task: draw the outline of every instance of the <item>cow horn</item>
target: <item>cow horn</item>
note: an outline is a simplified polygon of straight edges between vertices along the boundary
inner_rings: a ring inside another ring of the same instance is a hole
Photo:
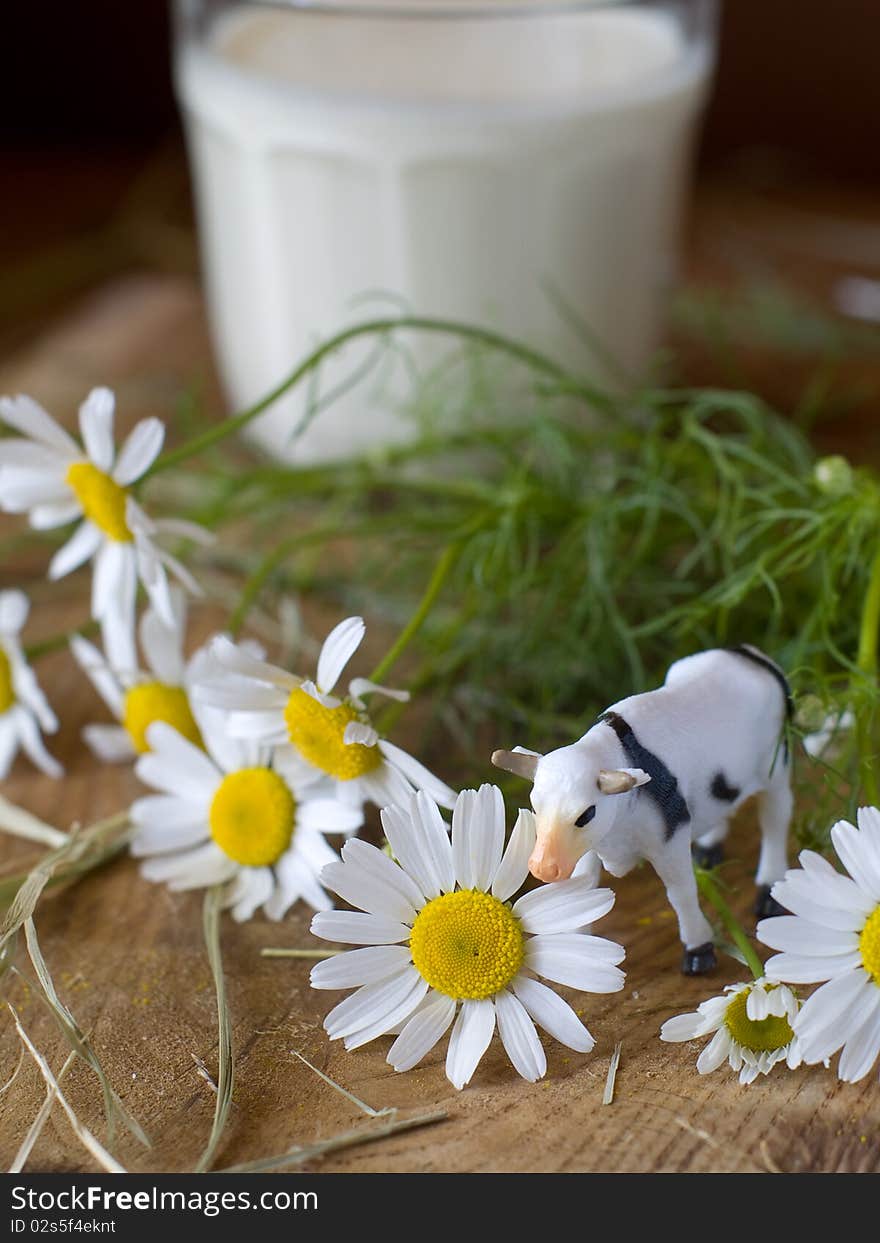
[[[610,795],[628,792],[650,780],[649,775],[639,769],[603,770],[598,773],[597,784],[601,793]]]
[[[491,757],[492,764],[501,769],[524,778],[530,781],[534,781],[537,765],[541,756],[537,754],[520,750],[509,751],[505,750],[496,750]]]

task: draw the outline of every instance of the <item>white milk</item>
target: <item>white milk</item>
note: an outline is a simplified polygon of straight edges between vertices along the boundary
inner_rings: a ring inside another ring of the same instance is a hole
[[[596,363],[560,302],[596,336],[625,369],[639,369],[655,349],[674,261],[691,140],[709,70],[708,48],[686,40],[670,15],[640,7],[463,21],[346,16],[254,6],[233,7],[205,39],[182,41],[178,57],[178,88],[187,119],[210,313],[221,372],[233,407],[247,406],[272,389],[315,344],[349,323],[399,310],[488,324],[595,376]],[[384,400],[370,380],[324,410],[292,449],[286,443],[309,398],[303,391],[275,405],[255,427],[260,441],[274,452],[305,461],[342,455],[405,435],[390,393],[404,391],[402,363],[397,380],[385,374]],[[321,371],[321,392],[330,391],[376,347],[359,341]]]

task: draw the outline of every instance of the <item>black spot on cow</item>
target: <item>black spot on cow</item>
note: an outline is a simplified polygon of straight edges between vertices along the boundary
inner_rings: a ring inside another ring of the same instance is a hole
[[[713,778],[710,787],[710,794],[716,799],[723,802],[733,803],[740,796],[740,789],[729,785],[723,771],[718,771]]]

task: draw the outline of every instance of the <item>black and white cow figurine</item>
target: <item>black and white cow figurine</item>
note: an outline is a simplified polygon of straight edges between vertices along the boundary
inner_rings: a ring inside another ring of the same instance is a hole
[[[661,879],[679,922],[685,974],[700,974],[716,965],[711,928],[700,908],[691,851],[705,864],[718,861],[731,816],[745,800],[756,793],[762,842],[756,880],[758,887],[757,914],[779,913],[769,891],[787,868],[787,838],[793,803],[788,750],[782,731],[791,710],[791,692],[782,670],[758,649],[746,645],[696,653],[671,665],[662,687],[614,703],[578,741],[542,756],[522,749],[494,752],[493,764],[533,781],[532,801],[537,823],[537,842],[529,863],[532,874],[544,882],[567,878],[585,852],[593,849],[612,876],[624,876],[640,859],[648,859]]]

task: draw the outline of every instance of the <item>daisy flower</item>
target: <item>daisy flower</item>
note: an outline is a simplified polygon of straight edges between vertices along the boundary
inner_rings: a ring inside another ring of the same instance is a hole
[[[857,810],[857,827],[843,820],[833,826],[830,837],[838,857],[849,875],[843,875],[819,855],[806,849],[798,856],[802,867],[789,870],[772,888],[772,897],[794,914],[761,920],[757,933],[763,943],[780,952],[765,963],[768,978],[797,983],[825,982],[802,1006],[794,1025],[807,1063],[822,1062],[841,1049],[838,1071],[839,1079],[854,1083],[868,1074],[880,1053],[880,811],[872,806]]]
[[[711,1034],[713,1038],[702,1051],[697,1061],[697,1069],[700,1074],[710,1073],[727,1061],[733,1071],[738,1072],[740,1084],[750,1084],[761,1074],[765,1075],[783,1059],[791,1070],[801,1063],[801,1049],[793,1028],[798,1010],[798,1001],[792,992],[783,985],[762,978],[756,981],[726,986],[724,995],[714,997],[700,1004],[695,1012],[680,1015],[666,1021],[661,1028],[660,1039],[669,1042],[689,1041]]]
[[[352,1050],[383,1034],[399,1031],[386,1059],[399,1072],[415,1067],[452,1025],[445,1074],[458,1090],[470,1080],[497,1027],[506,1052],[518,1073],[531,1082],[544,1076],[547,1061],[534,1022],[571,1049],[589,1053],[595,1041],[566,1002],[536,976],[586,991],[601,993],[621,990],[625,977],[617,966],[626,951],[616,943],[576,931],[609,911],[615,898],[609,889],[595,889],[589,876],[553,883],[520,897],[511,907],[508,901],[524,882],[536,837],[533,812],[521,811],[505,851],[504,804],[498,787],[462,791],[454,805],[451,840],[436,804],[422,791],[411,797],[406,806],[383,809],[382,824],[396,861],[361,840],[350,840],[342,847],[342,860],[324,868],[322,882],[359,910],[322,912],[313,919],[312,932],[319,937],[362,946],[316,965],[311,974],[312,985],[324,989],[357,989],[330,1011],[323,1024],[329,1036]]]
[[[189,689],[206,662],[203,648],[187,662],[184,657],[183,644],[186,622],[186,602],[179,588],[171,588],[170,599],[174,624],[169,626],[152,606],[143,613],[139,628],[140,644],[147,668],[119,668],[110,663],[94,645],[80,636],[73,636],[70,641],[72,653],[119,724],[88,724],[83,731],[84,739],[98,759],[109,763],[126,762],[147,751],[146,731],[149,725],[156,720],[164,721],[197,746],[202,744],[201,734],[191,706]]]
[[[35,675],[27,663],[20,641],[20,634],[29,613],[29,602],[23,591],[11,590],[0,592],[0,780],[8,775],[17,751],[21,748],[36,766],[48,775],[57,778],[63,773],[62,766],[45,750],[40,731],[54,733],[58,727],[57,719],[39,686]]]
[[[350,680],[347,695],[340,697],[333,694],[342,673],[364,637],[365,625],[361,617],[350,617],[336,626],[322,645],[314,681],[304,680],[261,660],[253,659],[223,636],[214,641],[213,654],[225,675],[200,685],[198,692],[203,701],[231,711],[229,727],[236,735],[277,747],[276,763],[300,783],[320,781],[334,789],[336,797],[359,807],[369,800],[380,807],[407,803],[415,789],[423,789],[441,806],[452,808],[456,794],[406,751],[379,736],[367,714],[363,696],[378,692],[405,702],[409,693],[381,687],[362,677]]]
[[[115,398],[108,388],[95,388],[78,410],[82,446],[37,403],[27,396],[0,399],[0,419],[22,436],[0,440],[0,507],[10,513],[28,513],[33,528],[50,529],[80,520],[72,537],[54,554],[49,567],[50,580],[60,578],[93,559],[92,616],[101,624],[104,647],[115,665],[133,665],[135,659],[132,638],[137,584],[140,579],[153,605],[169,626],[173,621],[166,567],[192,591],[199,589],[183,566],[156,545],[154,537],[163,531],[204,541],[208,533],[193,524],[173,520],[151,521],[130,494],[129,488],[150,468],[162,448],[165,427],[157,417],[138,422],[117,454],[113,438]]]
[[[130,813],[137,830],[131,844],[132,854],[145,858],[140,871],[147,880],[166,883],[174,891],[226,884],[225,904],[238,922],[249,919],[260,906],[271,919],[278,919],[301,897],[317,911],[332,907],[332,901],[317,879],[323,866],[339,859],[323,834],[351,832],[361,825],[359,811],[329,798],[310,798],[271,767],[267,750],[251,742],[230,739],[214,718],[204,729],[205,750],[197,747],[164,722],[154,722],[146,732],[150,750],[138,760],[135,771],[143,783],[160,792],[135,801]]]

